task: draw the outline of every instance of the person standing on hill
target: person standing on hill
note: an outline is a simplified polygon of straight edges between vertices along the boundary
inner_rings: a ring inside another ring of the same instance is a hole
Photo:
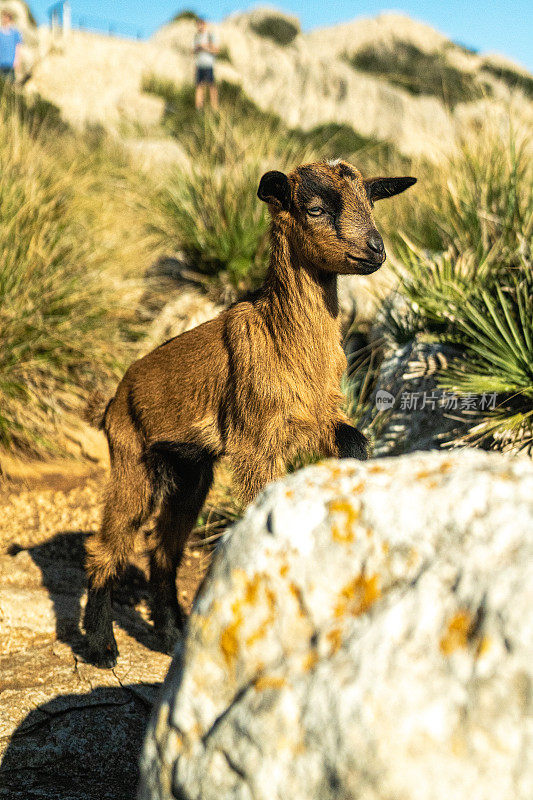
[[[18,67],[20,62],[20,46],[22,43],[22,37],[19,31],[13,26],[14,16],[9,10],[3,10],[0,15],[0,74],[5,80],[14,81],[15,77],[15,71]]]
[[[195,103],[197,110],[201,110],[204,104],[206,87],[209,87],[209,95],[212,108],[216,110],[218,107],[218,95],[217,88],[215,84],[214,73],[215,58],[219,50],[215,37],[212,31],[208,29],[205,19],[197,19],[197,31],[195,35],[194,42],[193,51],[195,55],[196,77],[196,84]]]

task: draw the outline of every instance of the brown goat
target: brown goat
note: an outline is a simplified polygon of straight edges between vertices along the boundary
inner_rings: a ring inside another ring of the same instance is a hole
[[[257,196],[268,204],[271,215],[271,260],[265,284],[250,300],[237,303],[216,318],[161,345],[129,368],[98,422],[108,437],[112,471],[100,530],[88,542],[89,593],[84,622],[90,659],[102,666],[113,666],[118,652],[112,629],[111,585],[127,563],[137,530],[157,511],[150,579],[153,596],[152,618],[166,649],[171,648],[184,621],[176,596],[176,571],[187,539],[197,519],[213,479],[213,465],[222,455],[228,456],[245,500],[250,502],[266,483],[283,474],[287,462],[299,453],[314,452],[326,457],[367,458],[366,438],[348,422],[341,410],[342,398],[339,383],[347,362],[341,349],[336,274],[370,275],[385,262],[385,250],[372,216],[373,201],[400,193],[415,182],[415,178],[377,178],[365,181],[359,172],[344,161],[304,164],[288,175],[268,171],[261,180]]]

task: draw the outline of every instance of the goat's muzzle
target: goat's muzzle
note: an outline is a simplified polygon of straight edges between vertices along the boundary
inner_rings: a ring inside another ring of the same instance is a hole
[[[365,258],[353,255],[347,252],[345,254],[346,262],[350,269],[354,274],[367,275],[372,274],[380,268],[386,259],[385,251],[384,250],[379,255],[375,253],[373,258]]]
[[[386,256],[383,240],[378,231],[374,228],[370,228],[366,236],[366,242],[354,241],[354,248],[352,252],[346,251],[345,255],[346,261],[352,271],[356,274],[361,274],[366,275],[371,274],[381,267],[385,260]]]

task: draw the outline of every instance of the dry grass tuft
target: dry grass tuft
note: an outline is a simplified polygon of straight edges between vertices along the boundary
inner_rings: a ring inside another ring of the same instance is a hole
[[[37,129],[33,118],[17,106],[18,100],[10,96],[0,115],[0,298],[0,445],[14,450],[43,454],[57,451],[54,435],[55,423],[65,411],[79,407],[88,388],[102,386],[119,375],[139,336],[135,326],[135,306],[139,293],[138,276],[148,265],[154,249],[142,217],[141,188],[119,149],[40,122]]]

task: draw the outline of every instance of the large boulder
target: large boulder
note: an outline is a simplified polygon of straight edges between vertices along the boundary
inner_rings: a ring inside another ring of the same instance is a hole
[[[533,797],[533,721],[532,714],[533,642],[533,466],[529,460],[468,451],[446,456],[435,452],[373,462],[325,462],[269,486],[222,542],[193,610],[184,644],[178,648],[147,733],[141,768],[140,800],[271,800],[276,797],[297,800],[393,800],[525,800]]]

